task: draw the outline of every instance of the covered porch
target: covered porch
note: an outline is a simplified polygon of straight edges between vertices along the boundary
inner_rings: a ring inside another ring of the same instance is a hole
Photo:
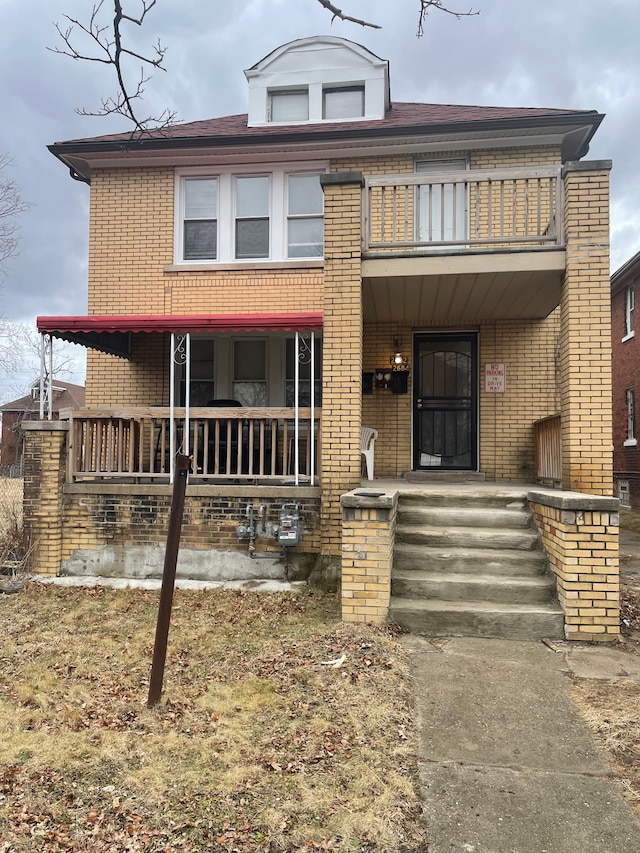
[[[77,343],[131,364],[130,373],[144,376],[134,394],[125,379],[112,379],[111,387],[100,391],[109,404],[68,411],[61,416],[68,422],[66,482],[94,481],[135,482],[172,482],[177,451],[193,457],[191,478],[202,483],[238,482],[316,486],[318,480],[321,414],[321,312],[303,314],[45,317],[37,318],[43,342],[43,366],[41,382],[41,418],[50,417],[51,354],[54,337]],[[114,401],[139,396],[139,405],[119,405]],[[167,356],[164,372],[158,370],[157,355],[161,351]]]

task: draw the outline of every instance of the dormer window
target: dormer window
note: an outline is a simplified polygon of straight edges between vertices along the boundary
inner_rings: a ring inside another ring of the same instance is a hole
[[[249,86],[248,127],[257,127],[271,124],[296,125],[349,121],[382,120],[391,106],[387,63],[357,43],[330,36],[317,36],[290,42],[273,51],[245,72]]]
[[[309,98],[308,89],[298,89],[294,90],[269,91],[269,121],[277,123],[288,123],[302,121],[308,121],[309,117]]]
[[[323,120],[341,120],[353,118],[360,118],[364,116],[364,108],[365,102],[363,85],[356,86],[326,87],[323,91]]]

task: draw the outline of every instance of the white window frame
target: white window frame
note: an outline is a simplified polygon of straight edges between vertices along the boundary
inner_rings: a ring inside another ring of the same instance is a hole
[[[633,285],[625,287],[625,305],[624,328],[625,333],[622,339],[622,342],[633,338],[635,334],[634,327],[634,319],[635,297],[634,286]]]
[[[322,120],[327,122],[355,120],[364,118],[365,114],[365,87],[364,83],[351,83],[353,84],[324,85],[322,93]],[[327,118],[326,101],[327,94],[331,95],[346,92],[359,92],[361,95],[361,112],[357,114],[349,114],[339,117]]]
[[[635,435],[635,394],[634,389],[628,387],[625,391],[625,399],[627,418],[627,437],[623,444],[625,446],[637,446],[637,439]]]
[[[313,213],[291,214],[289,208],[289,184],[292,177],[318,176],[318,172],[297,172],[288,172],[285,177],[285,214],[286,218],[285,229],[285,244],[284,251],[288,260],[296,260],[299,256],[289,256],[290,242],[289,236],[290,224],[293,221],[320,221],[324,225],[324,195],[320,187],[322,209],[319,214]],[[318,255],[310,255],[305,257],[320,259],[323,257],[323,251]]]
[[[251,264],[287,263],[292,264],[310,261],[322,261],[323,256],[311,256],[307,258],[288,258],[288,175],[320,175],[328,172],[328,162],[303,162],[296,164],[281,164],[263,170],[247,169],[227,169],[197,168],[176,170],[175,178],[174,229],[174,265],[181,267],[224,266],[244,266]],[[270,202],[269,206],[270,232],[270,250],[268,258],[235,259],[235,177],[259,177],[266,176],[270,178]],[[184,245],[185,181],[204,177],[218,178],[218,219],[217,258],[194,261],[183,259]]]
[[[269,89],[267,93],[267,123],[285,124],[309,123],[309,90],[308,86],[285,89]],[[306,115],[302,118],[296,118],[283,120],[277,119],[273,119],[273,100],[281,96],[306,96]]]

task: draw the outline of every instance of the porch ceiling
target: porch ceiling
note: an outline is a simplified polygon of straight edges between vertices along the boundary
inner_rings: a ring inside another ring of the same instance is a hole
[[[446,322],[474,322],[483,320],[543,318],[553,311],[560,302],[566,254],[562,251],[501,253],[496,255],[478,254],[401,258],[370,258],[364,261],[362,269],[363,317],[365,322],[405,322],[414,325],[431,325]]]

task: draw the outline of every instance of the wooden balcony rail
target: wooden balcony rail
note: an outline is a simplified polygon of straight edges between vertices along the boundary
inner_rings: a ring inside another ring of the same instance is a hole
[[[424,172],[366,177],[363,198],[363,252],[369,252],[443,248],[467,249],[481,247],[493,248],[563,246],[561,173],[559,167],[541,167],[455,171],[436,173]]]
[[[309,482],[312,470],[311,409],[299,409],[297,443],[295,429],[295,410],[290,408],[212,408],[190,408],[188,453],[194,457],[190,480],[225,481],[285,480],[290,484],[296,476],[296,464],[299,483]],[[114,409],[82,409],[69,411],[68,480],[119,478],[147,479],[168,476],[170,472],[170,409],[163,407],[132,408]],[[174,426],[174,452],[187,450],[184,433],[185,408],[175,409]],[[318,468],[321,409],[314,410],[313,470],[317,476]]]
[[[539,481],[560,484],[562,480],[561,420],[561,416],[557,414],[534,422],[535,452],[536,476]]]

